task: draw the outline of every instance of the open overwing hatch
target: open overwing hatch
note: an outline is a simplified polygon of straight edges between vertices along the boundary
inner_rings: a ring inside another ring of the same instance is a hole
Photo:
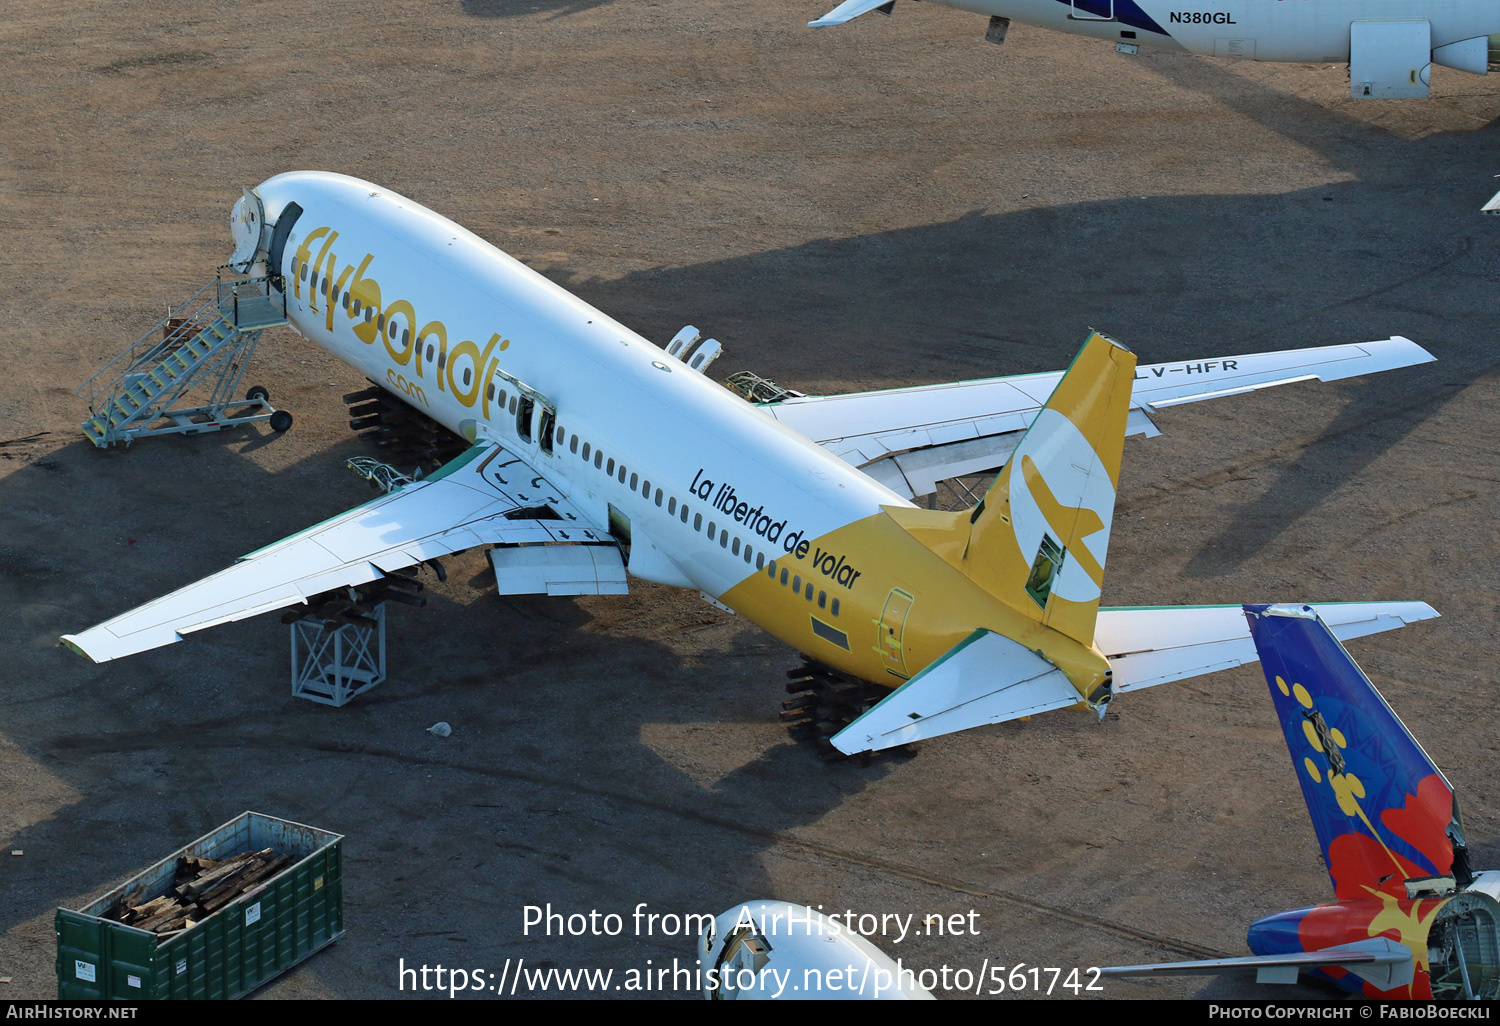
[[[299,603],[330,590],[376,581],[390,572],[482,544],[514,545],[532,543],[608,544],[615,564],[620,559],[606,528],[596,524],[514,451],[491,441],[481,441],[425,480],[411,484],[241,558],[233,566],[76,635],[63,636],[63,641],[99,663],[178,641],[188,633]]]
[[[799,396],[763,405],[764,411],[905,497],[913,498],[934,492],[938,481],[1000,468],[1011,454],[1064,375],[1059,371],[835,396]],[[1158,409],[1307,380],[1331,381],[1429,362],[1435,357],[1411,340],[1398,336],[1387,340],[1136,367],[1127,434],[1158,434],[1148,415]]]

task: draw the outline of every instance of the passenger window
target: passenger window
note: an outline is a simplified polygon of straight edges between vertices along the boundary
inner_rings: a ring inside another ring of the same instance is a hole
[[[807,601],[811,602],[813,599],[814,587],[811,581],[809,581],[806,586],[805,597]]]
[[[685,503],[680,507],[680,511],[679,515],[682,522],[686,524],[688,520],[689,508]]]
[[[559,446],[563,443],[566,437],[566,432],[562,429],[558,427],[556,435],[556,441]],[[576,446],[576,440],[575,442],[575,448]]]
[[[707,529],[707,536],[710,541],[714,540],[716,531],[716,526],[714,522],[710,522]]]
[[[697,531],[701,530],[702,524],[702,514],[694,514],[694,530]],[[685,506],[683,510],[687,510]]]
[[[489,401],[493,401],[495,394],[495,386],[492,381],[486,388],[486,399]]]
[[[840,615],[840,601],[836,596],[832,601],[831,609],[832,615],[836,617]]]
[[[825,608],[826,605],[827,595],[826,591],[819,591],[817,603],[820,609]]]
[[[764,569],[765,563],[764,553],[756,553],[756,570]],[[774,575],[774,569],[773,571],[773,577]]]
[[[801,580],[800,575],[793,578],[792,589],[794,593],[800,591]]]
[[[744,548],[744,560],[747,564],[750,564],[752,555],[752,548],[747,544]]]
[[[509,402],[509,409],[512,414],[517,413],[518,405],[518,397],[512,396]],[[430,360],[430,353],[429,358]]]
[[[579,442],[578,437],[575,433],[571,439],[569,447],[572,453],[578,453]]]
[[[630,487],[633,492],[638,485],[639,481],[638,476],[639,475],[633,474],[631,476]]]
[[[788,572],[787,568],[783,567],[780,573],[780,584],[784,586],[787,584],[788,578]]]
[[[651,494],[651,486],[649,481],[645,481],[642,489],[642,493],[644,497],[650,498]]]
[[[735,537],[733,540],[732,549],[732,553],[737,556],[740,552],[741,545],[739,537]]]
[[[582,459],[586,462],[590,459],[590,443],[585,442],[583,446],[582,455]]]
[[[471,383],[472,377],[472,368],[464,368],[463,384],[465,388]]]
[[[656,506],[660,507],[662,505],[664,494],[662,489],[658,488],[655,493],[655,497],[654,501]]]
[[[669,515],[675,515],[676,511],[676,500],[674,496],[668,499],[668,511]],[[660,493],[658,493],[658,506],[660,503]]]
[[[619,467],[618,476],[619,483],[625,483],[626,479],[626,468],[622,463]]]
[[[503,412],[507,405],[507,398],[508,394],[505,389],[501,389],[499,393],[499,405],[502,411]]]
[[[607,462],[606,471],[606,475],[613,476],[616,464],[614,458],[609,458]]]
[[[601,468],[603,463],[603,455],[602,450],[595,449],[593,464],[597,469]]]

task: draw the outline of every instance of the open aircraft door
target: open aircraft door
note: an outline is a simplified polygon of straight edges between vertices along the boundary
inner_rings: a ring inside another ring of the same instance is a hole
[[[1428,97],[1431,68],[1431,31],[1429,22],[1423,21],[1356,21],[1351,24],[1350,69],[1350,88],[1352,98],[1424,98]]]

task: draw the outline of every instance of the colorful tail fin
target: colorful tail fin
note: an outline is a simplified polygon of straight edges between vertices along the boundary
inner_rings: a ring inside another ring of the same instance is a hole
[[[982,501],[969,516],[972,528],[963,562],[971,578],[989,592],[1086,645],[1092,644],[1117,489],[1136,358],[1130,351],[1097,332],[1091,335]]]
[[[1404,899],[1423,889],[1441,890],[1454,884],[1466,886],[1470,879],[1458,809],[1450,784],[1313,609],[1304,605],[1245,605],[1245,611],[1285,738],[1338,898],[1366,898],[1378,890]]]

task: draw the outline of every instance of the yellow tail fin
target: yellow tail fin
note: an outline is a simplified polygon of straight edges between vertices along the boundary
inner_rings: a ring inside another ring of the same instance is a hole
[[[1091,335],[979,505],[965,514],[939,514],[921,510],[888,510],[908,531],[999,599],[1085,645],[1092,645],[1116,495],[1136,359],[1129,350],[1096,332]]]
[[[1116,495],[1136,359],[1130,351],[1097,332],[1092,334],[970,519],[973,526],[966,556],[970,577],[987,590],[1038,617],[1044,623],[1086,644],[1092,644]]]

